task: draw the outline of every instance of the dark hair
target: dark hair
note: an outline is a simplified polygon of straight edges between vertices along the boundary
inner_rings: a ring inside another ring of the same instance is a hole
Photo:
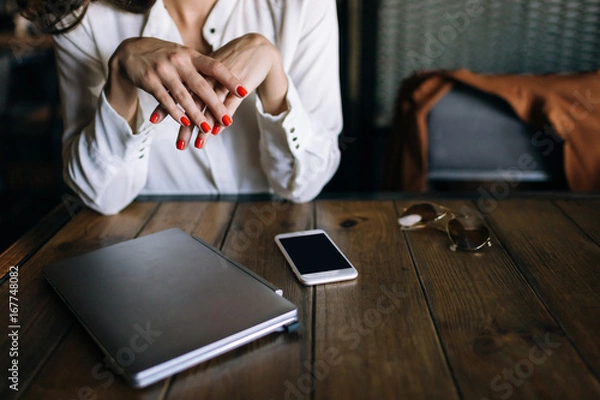
[[[34,22],[42,32],[54,34],[63,33],[75,27],[80,23],[84,16],[90,3],[97,0],[70,0],[64,1],[52,0],[48,1],[38,0],[17,0],[17,4],[21,14],[26,18]],[[125,11],[136,13],[143,13],[153,6],[156,0],[102,0],[102,1]]]

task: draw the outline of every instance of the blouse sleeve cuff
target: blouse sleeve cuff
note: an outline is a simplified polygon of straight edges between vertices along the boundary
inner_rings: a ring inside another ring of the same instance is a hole
[[[294,155],[304,151],[305,147],[311,142],[314,133],[309,115],[305,113],[299,96],[294,86],[290,84],[288,88],[287,98],[288,110],[278,115],[274,116],[264,111],[260,98],[256,96],[256,105],[260,119],[260,123],[263,129],[263,138],[269,141],[270,145],[285,147]]]
[[[134,134],[127,121],[115,111],[108,101],[103,90],[99,99],[98,115],[95,122],[96,126],[95,133],[95,145],[97,154],[108,161],[121,160],[127,162],[147,157],[152,137],[151,133],[155,127],[150,122],[144,120],[141,107],[138,105],[136,116],[137,133]]]

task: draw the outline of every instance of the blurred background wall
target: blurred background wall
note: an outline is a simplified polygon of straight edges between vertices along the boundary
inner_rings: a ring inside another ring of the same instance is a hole
[[[1,0],[0,5],[0,252],[21,235],[44,215],[58,205],[63,194],[67,193],[61,177],[60,140],[62,130],[56,73],[50,38],[37,32],[27,21],[16,15],[13,2]]]
[[[600,0],[340,0],[338,4],[340,9],[342,40],[342,67],[346,114],[342,151],[346,148],[343,165],[332,185],[355,190],[374,190],[379,187],[383,157],[393,116],[397,92],[402,81],[416,70],[467,68],[480,73],[546,73],[583,71],[600,69]]]

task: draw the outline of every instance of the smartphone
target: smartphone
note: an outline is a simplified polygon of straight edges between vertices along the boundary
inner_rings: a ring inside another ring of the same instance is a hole
[[[293,270],[298,279],[305,285],[311,285],[342,281],[354,279],[358,276],[358,272],[346,257],[322,229],[311,230],[279,234],[275,236],[275,241]]]

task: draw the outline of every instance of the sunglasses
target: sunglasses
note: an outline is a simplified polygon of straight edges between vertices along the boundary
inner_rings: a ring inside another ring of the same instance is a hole
[[[485,246],[491,246],[491,237],[488,229],[484,224],[481,218],[471,215],[465,215],[452,210],[440,205],[432,203],[418,203],[410,206],[404,210],[398,221],[399,225],[402,230],[412,230],[427,227],[432,227],[442,231],[446,232],[453,244],[449,247],[452,251],[461,250],[473,251],[478,250]]]

